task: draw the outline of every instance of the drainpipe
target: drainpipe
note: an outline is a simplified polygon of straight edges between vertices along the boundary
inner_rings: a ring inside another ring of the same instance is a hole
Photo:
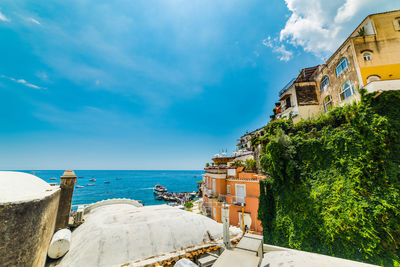
[[[244,214],[244,204],[241,205],[243,205],[242,208],[242,227],[243,235],[245,235],[245,229]]]

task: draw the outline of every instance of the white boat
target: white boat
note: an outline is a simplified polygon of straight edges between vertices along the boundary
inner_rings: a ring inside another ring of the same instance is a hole
[[[84,188],[84,186],[78,185],[76,185],[76,188]]]
[[[164,186],[160,185],[156,185],[153,189],[153,193],[157,195],[165,193],[167,193],[167,189]]]

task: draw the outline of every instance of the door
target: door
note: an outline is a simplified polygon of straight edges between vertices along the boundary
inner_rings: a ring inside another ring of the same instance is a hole
[[[244,222],[247,229],[251,229],[252,220],[250,215],[249,213],[245,213],[243,214],[244,220]],[[240,210],[238,213],[239,223],[240,229],[243,229],[242,218],[242,213]]]

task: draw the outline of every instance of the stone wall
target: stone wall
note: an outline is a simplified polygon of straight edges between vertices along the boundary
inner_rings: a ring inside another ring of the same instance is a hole
[[[48,247],[54,232],[58,205],[60,194],[60,189],[41,199],[36,200],[12,203],[0,203],[0,266],[14,266],[39,267],[44,266],[46,258]]]

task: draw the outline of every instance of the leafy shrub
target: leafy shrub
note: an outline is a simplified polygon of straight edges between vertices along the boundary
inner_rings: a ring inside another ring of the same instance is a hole
[[[186,203],[185,202],[184,206],[186,209],[190,209],[193,208],[193,202],[191,201]]]
[[[254,159],[250,158],[246,160],[246,164],[245,165],[247,170],[255,171],[256,169],[256,161]]]
[[[263,153],[261,164],[265,172],[271,174],[269,178],[260,183],[260,203],[258,215],[263,225],[265,241],[271,244],[388,266],[399,264],[400,242],[400,91],[388,91],[374,98],[374,94],[363,95],[361,103],[339,107],[313,120],[305,120],[293,125],[290,121],[276,120],[265,127],[266,134],[262,137]]]
[[[230,165],[233,167],[244,167],[245,165],[242,160],[236,160]]]

